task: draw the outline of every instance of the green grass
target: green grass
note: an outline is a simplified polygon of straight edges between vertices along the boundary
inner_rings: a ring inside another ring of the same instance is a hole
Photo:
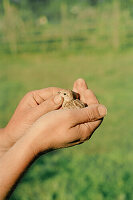
[[[28,200],[40,200],[44,199],[49,200],[87,200],[104,200],[128,200],[133,199],[133,173],[132,169],[133,165],[133,141],[132,128],[133,86],[132,82],[133,72],[133,61],[132,57],[133,51],[115,52],[111,51],[107,53],[88,53],[85,51],[75,53],[69,52],[65,53],[61,52],[51,53],[20,54],[12,55],[4,54],[0,56],[0,124],[2,128],[8,121],[20,99],[22,98],[24,94],[30,90],[38,89],[51,86],[57,86],[65,88],[72,88],[73,81],[80,77],[86,80],[89,87],[95,92],[101,103],[105,104],[108,109],[108,115],[101,126],[94,135],[91,140],[79,146],[50,153],[37,160],[24,176],[13,195],[11,199]]]
[[[0,53],[23,53],[27,52],[31,53],[42,52],[61,51],[75,51],[75,50],[80,52],[85,51],[94,52],[98,51],[99,53],[102,51],[106,52],[110,50],[123,50],[127,49],[132,48],[133,42],[133,19],[131,10],[126,6],[123,8],[122,0],[114,1],[109,1],[102,3],[97,6],[89,6],[86,0],[84,3],[79,3],[82,1],[76,1],[70,4],[67,0],[61,1],[55,0],[50,3],[43,6],[37,6],[37,13],[33,10],[28,7],[28,5],[24,8],[22,5],[18,7],[11,4],[9,0],[3,0],[3,12],[0,13]],[[37,15],[35,14],[40,13]]]
[[[81,77],[85,79],[89,87],[95,92],[101,103],[106,105],[108,109],[108,114],[100,128],[95,133],[91,140],[82,145],[50,153],[39,158],[28,171],[13,194],[11,200],[69,200],[133,200],[133,139],[132,130],[133,86],[132,82],[133,72],[133,27],[132,7],[121,1],[110,1],[106,4],[105,1],[97,6],[92,7],[88,4],[75,1],[71,4],[66,1],[60,1],[56,0],[45,7],[37,5],[37,14],[30,10],[28,6],[19,8],[9,4],[8,0],[3,0],[4,4],[4,12],[0,14],[0,127],[4,127],[8,122],[20,100],[27,91],[53,86],[58,86],[64,88],[72,88],[73,83],[76,79]],[[39,24],[43,16],[48,23]]]

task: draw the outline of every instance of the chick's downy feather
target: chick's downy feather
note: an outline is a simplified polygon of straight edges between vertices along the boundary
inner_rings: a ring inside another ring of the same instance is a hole
[[[86,107],[85,106],[85,104],[81,101],[78,99],[78,94],[74,92],[71,90],[65,89],[67,90],[62,90],[59,92],[58,92],[64,99],[62,106],[63,109],[71,109],[75,108],[77,109]]]

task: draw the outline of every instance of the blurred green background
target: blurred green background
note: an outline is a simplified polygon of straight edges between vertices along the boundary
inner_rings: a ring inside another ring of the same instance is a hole
[[[38,159],[27,172],[12,195],[11,200],[99,200],[133,200],[133,138],[132,132],[133,85],[133,0],[46,0],[0,0],[0,126],[5,127],[18,103],[25,93],[31,90],[54,86],[68,88],[72,88],[73,83],[76,79],[81,77],[85,79],[89,87],[95,92],[101,103],[105,104],[108,109],[108,114],[102,125],[95,133],[91,140],[79,146],[50,153]]]

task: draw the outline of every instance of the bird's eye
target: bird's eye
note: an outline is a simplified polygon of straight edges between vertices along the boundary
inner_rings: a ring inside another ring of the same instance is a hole
[[[63,94],[66,95],[66,93]]]

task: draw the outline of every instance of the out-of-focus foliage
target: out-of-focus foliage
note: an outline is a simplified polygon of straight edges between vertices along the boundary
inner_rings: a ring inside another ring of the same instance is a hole
[[[11,198],[11,200],[44,200],[114,200],[133,200],[133,137],[132,130],[133,86],[132,82],[133,78],[133,6],[133,0],[99,0],[95,1],[83,0],[49,0],[45,1],[33,0],[2,0],[0,3],[0,127],[5,126],[10,118],[16,106],[25,93],[31,90],[52,86],[58,86],[64,88],[72,88],[73,81],[82,76],[87,81],[89,88],[92,88],[101,102],[107,106],[108,110],[108,114],[102,125],[96,132],[89,142],[79,146],[51,153],[44,156],[37,160],[24,176]]]
[[[75,1],[71,4],[70,1],[62,1],[58,0],[45,2],[41,1],[33,1],[33,3],[25,1],[19,2],[17,6],[16,3],[10,3],[9,0],[3,0],[3,12],[1,13],[0,24],[0,52],[33,52],[40,51],[42,52],[61,49],[72,50],[82,49],[94,51],[97,50],[102,50],[106,51],[110,49],[121,49],[130,48],[133,44],[133,33],[132,35],[133,28],[132,24],[133,24],[132,12],[128,6],[123,6],[127,4],[120,1],[114,1],[104,3],[104,1],[100,1],[96,6],[91,6],[85,1]]]
[[[132,168],[133,164],[133,148],[132,120],[133,94],[133,87],[132,83],[133,71],[133,67],[132,50],[120,52],[115,51],[90,53],[83,50],[82,52],[67,52],[33,53],[13,55],[6,54],[0,56],[0,118],[1,126],[6,124],[20,99],[27,91],[50,86],[59,86],[65,88],[71,88],[74,80],[82,76],[87,81],[89,88],[93,89],[97,95],[101,103],[106,105],[108,109],[108,114],[101,127],[95,133],[91,140],[80,146],[54,152],[43,156],[30,168],[17,188],[11,199],[30,200],[42,199],[53,200],[93,199],[110,200],[117,199],[132,200],[133,196],[133,172]]]

